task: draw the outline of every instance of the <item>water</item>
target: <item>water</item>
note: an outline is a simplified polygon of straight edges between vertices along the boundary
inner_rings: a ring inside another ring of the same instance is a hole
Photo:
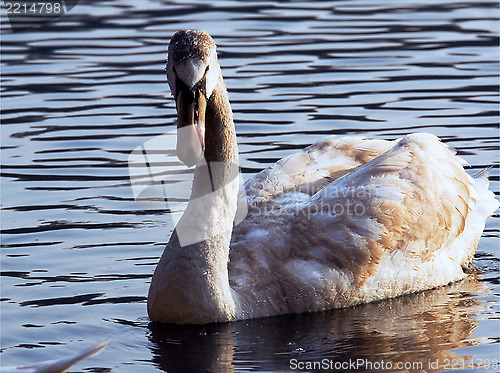
[[[333,1],[297,2],[199,1],[195,3],[164,1],[87,1],[82,1],[66,15],[37,29],[11,35],[2,7],[2,198],[1,357],[3,366],[58,357],[109,337],[112,341],[102,354],[79,364],[72,372],[117,372],[288,371],[301,367],[313,372],[319,369],[298,365],[309,361],[342,364],[367,361],[363,366],[331,365],[346,371],[441,371],[452,367],[472,372],[499,371],[496,365],[481,367],[482,361],[499,359],[499,216],[490,220],[480,241],[470,279],[448,287],[350,309],[198,327],[163,327],[147,322],[145,298],[153,270],[173,227],[166,211],[141,209],[135,204],[128,177],[127,160],[129,153],[143,142],[174,128],[175,112],[163,71],[169,38],[177,29],[192,28],[207,30],[218,44],[220,60],[235,114],[241,162],[245,179],[281,158],[329,134],[358,134],[392,140],[409,132],[424,131],[438,135],[471,165],[471,173],[493,163],[491,188],[499,195],[498,148],[498,5],[496,1]]]

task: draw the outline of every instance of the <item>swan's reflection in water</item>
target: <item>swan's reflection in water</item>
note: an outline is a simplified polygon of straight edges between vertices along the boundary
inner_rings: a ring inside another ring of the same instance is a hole
[[[320,362],[326,358],[330,364],[345,362],[343,371],[367,371],[366,366],[357,366],[358,369],[349,369],[348,363],[361,359],[374,364],[382,362],[386,363],[371,371],[442,371],[447,360],[458,359],[462,361],[471,357],[457,355],[453,350],[459,348],[478,344],[482,342],[472,336],[479,321],[485,318],[484,302],[479,302],[479,297],[487,295],[489,291],[487,286],[471,276],[463,281],[445,287],[353,308],[309,314],[291,315],[204,326],[187,326],[150,324],[152,345],[153,362],[163,370],[169,372],[229,372],[245,370],[264,371],[290,371],[300,362]]]

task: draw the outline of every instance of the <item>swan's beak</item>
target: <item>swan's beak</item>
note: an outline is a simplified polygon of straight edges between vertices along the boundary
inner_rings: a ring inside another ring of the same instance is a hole
[[[177,96],[177,157],[188,167],[192,167],[203,157],[205,144],[205,125],[206,97],[196,87],[188,92],[181,91]]]

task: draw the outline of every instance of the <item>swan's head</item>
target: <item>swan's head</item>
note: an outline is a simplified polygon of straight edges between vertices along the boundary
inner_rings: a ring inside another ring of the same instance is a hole
[[[176,102],[177,116],[177,154],[180,160],[189,167],[193,166],[203,157],[205,141],[205,116],[206,104],[213,92],[220,76],[220,69],[217,59],[216,46],[212,38],[206,32],[191,30],[182,30],[175,33],[169,44],[167,65],[166,69],[168,83]]]

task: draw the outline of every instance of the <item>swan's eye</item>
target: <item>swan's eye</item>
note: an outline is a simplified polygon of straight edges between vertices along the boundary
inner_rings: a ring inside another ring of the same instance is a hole
[[[181,92],[185,92],[185,94],[190,94],[193,99],[194,99],[194,95],[186,84],[179,78],[177,73],[175,67],[172,67],[175,77],[175,92],[173,92],[173,94],[176,100],[178,96]]]

